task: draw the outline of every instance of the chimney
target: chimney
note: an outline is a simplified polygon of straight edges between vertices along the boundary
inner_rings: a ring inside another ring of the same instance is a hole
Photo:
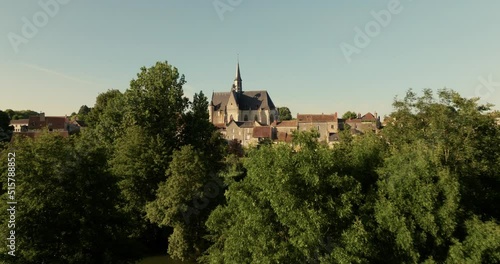
[[[358,119],[361,119],[361,113],[358,112]]]
[[[40,119],[40,122],[45,122],[45,114],[42,112],[41,111],[39,115]]]
[[[378,114],[375,110],[374,114],[376,119],[378,118]]]

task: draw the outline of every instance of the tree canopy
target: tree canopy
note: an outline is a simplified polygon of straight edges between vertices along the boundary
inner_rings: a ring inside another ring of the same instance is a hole
[[[292,116],[290,109],[288,107],[284,106],[285,107],[278,107],[279,117],[281,121],[292,120],[293,117]]]
[[[342,119],[354,119],[358,117],[356,116],[358,116],[356,112],[352,111],[348,111],[346,112],[342,115]]]

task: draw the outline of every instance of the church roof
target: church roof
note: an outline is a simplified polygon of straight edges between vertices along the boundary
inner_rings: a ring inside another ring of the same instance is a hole
[[[240,110],[257,110],[261,108],[265,110],[273,110],[276,108],[274,104],[267,91],[263,90],[259,91],[243,91],[234,95],[236,95],[236,100]],[[214,111],[224,110],[227,105],[231,92],[215,92],[212,96],[212,103],[214,107]]]

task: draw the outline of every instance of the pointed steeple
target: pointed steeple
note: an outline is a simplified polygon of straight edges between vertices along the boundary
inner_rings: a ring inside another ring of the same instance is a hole
[[[242,81],[240,72],[239,63],[239,58],[238,61],[236,71],[236,76],[234,81],[233,90],[234,90],[239,93],[240,92],[242,92]]]

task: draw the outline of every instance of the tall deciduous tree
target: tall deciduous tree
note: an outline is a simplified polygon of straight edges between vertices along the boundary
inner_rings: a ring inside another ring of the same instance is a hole
[[[183,260],[189,259],[200,255],[205,251],[208,246],[208,241],[203,237],[206,235],[205,226],[205,221],[210,213],[220,202],[223,197],[224,188],[221,181],[214,170],[210,160],[206,158],[206,154],[195,150],[192,146],[188,145],[182,147],[179,151],[175,151],[173,155],[173,159],[167,172],[167,180],[161,183],[157,193],[157,199],[147,205],[147,217],[153,222],[163,226],[168,226],[173,228],[173,234],[170,235],[168,251],[170,256]]]

